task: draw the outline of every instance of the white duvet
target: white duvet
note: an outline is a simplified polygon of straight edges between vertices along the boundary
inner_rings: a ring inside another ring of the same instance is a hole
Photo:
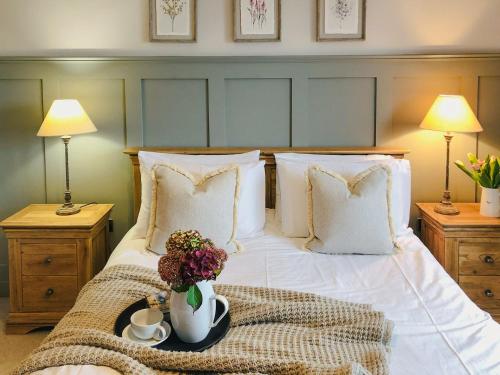
[[[500,326],[485,312],[478,308],[449,276],[415,235],[411,234],[397,238],[403,249],[391,256],[344,255],[328,255],[312,253],[302,250],[303,238],[292,239],[281,236],[272,211],[268,210],[265,235],[254,239],[242,241],[246,251],[231,256],[217,283],[237,284],[281,288],[314,293],[348,301],[373,304],[374,308],[385,312],[387,318],[395,322],[391,359],[391,374],[397,375],[452,374],[477,374],[500,375]],[[156,269],[158,255],[144,251],[144,239],[133,239],[130,231],[116,248],[107,263],[107,267],[118,264],[138,264]],[[83,375],[92,374],[103,375],[118,374],[114,370],[105,367],[85,366],[62,366],[37,372],[38,375]]]

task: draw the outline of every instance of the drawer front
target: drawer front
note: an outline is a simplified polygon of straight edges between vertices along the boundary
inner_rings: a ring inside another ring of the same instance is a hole
[[[460,276],[459,283],[462,288],[469,297],[480,307],[486,309],[500,309],[500,276]]]
[[[500,241],[497,239],[492,239],[481,242],[464,242],[459,244],[459,274],[464,275],[491,275],[500,276]]]
[[[54,243],[26,243],[21,245],[21,259],[22,275],[28,276],[33,275],[77,275],[77,256],[76,245],[70,243],[66,244]]]
[[[78,291],[77,280],[77,276],[22,276],[22,302],[24,311],[65,311],[72,307],[76,298]]]

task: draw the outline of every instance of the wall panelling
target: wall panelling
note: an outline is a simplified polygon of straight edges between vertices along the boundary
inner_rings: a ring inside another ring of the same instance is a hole
[[[70,146],[71,179],[75,202],[96,201],[114,203],[113,218],[116,226],[111,240],[115,246],[132,223],[131,175],[127,157],[120,152],[127,146],[393,146],[409,148],[413,172],[413,201],[439,201],[443,189],[445,146],[442,134],[420,130],[418,125],[435,97],[441,93],[460,93],[466,96],[485,129],[481,136],[457,134],[452,143],[451,159],[465,158],[466,152],[499,153],[500,130],[500,56],[422,57],[259,57],[100,59],[0,59],[0,172],[2,176],[0,214],[3,218],[31,202],[61,202],[64,184],[62,142],[58,139],[43,140],[36,137],[36,132],[53,99],[74,97],[80,100],[98,128],[98,133],[73,137]],[[451,167],[451,188],[455,201],[471,201],[475,199],[475,186],[464,174]],[[7,292],[6,241],[0,236],[0,295]],[[412,224],[415,219],[415,209],[412,214]]]
[[[304,125],[308,130],[308,143],[312,146],[374,146],[376,142],[375,138],[376,130],[375,111],[376,103],[376,78],[347,78],[326,78],[312,78],[308,80],[308,122]]]
[[[0,217],[5,217],[31,202],[45,201],[45,182],[43,140],[35,136],[42,120],[42,87],[40,79],[8,79],[0,77],[0,199]],[[4,235],[0,232],[0,295],[6,295],[8,288],[8,263],[7,242]]]
[[[225,109],[226,113],[225,124],[226,144],[233,146],[289,146],[291,135],[291,117],[290,113],[291,107],[291,79],[251,79],[244,78],[240,79],[225,79]]]
[[[143,123],[149,125],[143,128],[144,146],[208,146],[207,79],[147,79],[142,81]]]

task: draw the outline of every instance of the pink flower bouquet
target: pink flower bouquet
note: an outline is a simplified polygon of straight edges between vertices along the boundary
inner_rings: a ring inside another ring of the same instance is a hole
[[[171,235],[166,244],[166,254],[160,258],[158,265],[158,271],[162,280],[166,281],[170,286],[173,291],[180,293],[187,292],[187,302],[195,311],[202,305],[202,295],[196,283],[202,281],[215,280],[222,270],[227,259],[227,255],[225,251],[216,247],[210,239],[203,238],[199,232],[195,230],[177,231]]]

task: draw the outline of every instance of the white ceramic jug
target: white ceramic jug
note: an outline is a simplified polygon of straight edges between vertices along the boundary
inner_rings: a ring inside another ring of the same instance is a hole
[[[193,314],[193,308],[187,302],[187,292],[178,293],[173,290],[170,297],[170,315],[172,326],[179,338],[183,341],[189,343],[196,343],[205,339],[210,331],[211,328],[216,326],[228,312],[229,304],[226,298],[220,295],[216,295],[210,281],[201,281],[196,284],[201,292],[203,299],[202,305]],[[224,306],[224,310],[220,317],[214,323],[216,308],[216,300],[219,300]]]
[[[482,187],[481,195],[480,214],[484,216],[493,217],[500,217],[500,189],[495,189]]]

